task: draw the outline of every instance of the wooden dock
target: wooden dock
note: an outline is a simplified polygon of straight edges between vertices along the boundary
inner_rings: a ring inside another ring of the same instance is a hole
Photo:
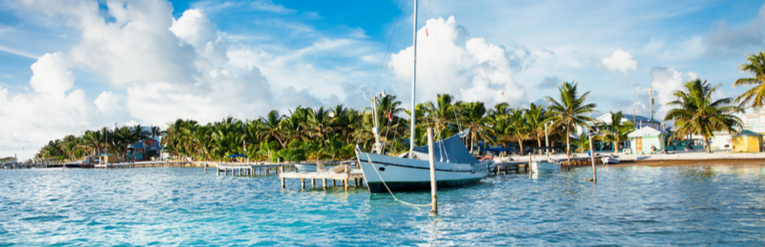
[[[212,166],[215,166],[217,175],[221,175],[222,172],[224,176],[228,175],[228,171],[231,170],[231,175],[248,176],[265,175],[269,175],[283,169],[285,167],[291,170],[294,168],[294,164],[267,164],[263,163],[259,164],[243,163],[212,163]],[[204,163],[205,173],[207,168],[210,164]]]
[[[504,170],[504,174],[508,174],[511,169],[517,173],[521,173],[521,168],[522,168],[526,171],[524,172],[528,172],[528,162],[516,161],[511,161],[507,162],[501,162],[495,163],[496,171],[495,175],[500,175],[502,174],[502,170]]]
[[[99,164],[95,164],[94,167],[95,168],[112,169],[110,168],[119,169],[131,168],[148,167],[179,167],[184,166],[188,164],[188,162],[182,161],[143,161],[141,162],[131,162],[115,163]]]
[[[509,171],[514,171],[517,173],[521,173],[523,168],[523,172],[529,172],[529,160],[523,161],[518,161],[496,162],[495,165],[495,171],[491,172],[496,175],[500,175],[504,170],[504,174],[509,174]],[[587,166],[591,165],[591,157],[572,157],[570,164],[567,159],[560,159],[555,162],[560,162],[562,167],[567,168],[579,166]],[[595,164],[602,164],[601,157],[595,157]]]
[[[326,190],[328,186],[328,180],[331,180],[333,187],[337,185],[338,179],[343,187],[347,190],[352,180],[354,187],[362,186],[364,177],[362,172],[359,170],[350,169],[349,164],[340,164],[344,167],[343,172],[337,173],[329,171],[304,173],[294,172],[284,172],[282,166],[280,169],[279,177],[281,181],[282,188],[286,188],[286,179],[289,178],[301,179],[301,188],[306,189],[306,179],[310,179],[312,187],[316,189],[316,180],[318,179],[322,180],[322,187]]]

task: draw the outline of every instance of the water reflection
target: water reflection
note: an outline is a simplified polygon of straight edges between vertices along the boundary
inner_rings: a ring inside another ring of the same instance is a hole
[[[277,177],[222,177],[193,168],[159,168],[112,170],[20,171],[0,172],[0,244],[37,245],[260,245],[454,245],[700,245],[714,243],[737,245],[762,245],[765,240],[765,174],[762,166],[635,166],[597,167],[598,184],[584,181],[593,175],[590,167],[550,174],[513,174],[487,178],[476,185],[439,190],[439,216],[431,216],[429,207],[414,207],[397,202],[387,193],[368,194],[367,189],[334,187],[301,190],[299,183],[291,182],[283,190]],[[397,199],[416,204],[430,204],[430,192],[394,193]]]

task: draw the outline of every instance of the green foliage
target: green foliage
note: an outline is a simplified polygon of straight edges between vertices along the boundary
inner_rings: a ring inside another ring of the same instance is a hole
[[[595,112],[596,105],[593,103],[586,104],[586,100],[590,92],[586,92],[580,96],[579,95],[577,90],[578,84],[571,82],[562,82],[558,87],[560,95],[559,97],[559,101],[549,97],[544,98],[550,103],[549,110],[551,113],[551,120],[553,120],[555,127],[561,128],[566,131],[565,136],[566,138],[567,154],[570,154],[570,140],[569,136],[573,128],[578,126],[583,127],[589,127],[587,123],[595,120],[585,115],[589,113]]]
[[[707,82],[698,79],[687,82],[684,86],[684,90],[678,90],[674,92],[675,100],[666,104],[675,108],[666,113],[665,121],[669,121],[674,120],[677,129],[670,138],[676,140],[683,139],[685,135],[694,134],[704,136],[708,153],[712,153],[709,144],[709,138],[714,137],[713,131],[722,131],[735,132],[734,126],[741,126],[741,120],[732,113],[743,111],[739,106],[731,105],[732,101],[729,97],[715,100],[711,98],[721,85],[711,86]]]
[[[601,129],[602,134],[600,136],[600,140],[608,142],[612,142],[614,149],[615,153],[618,153],[618,143],[623,140],[625,140],[629,137],[627,135],[635,130],[635,126],[634,123],[627,121],[622,122],[623,118],[623,113],[620,111],[616,113],[611,112],[611,124],[602,123],[597,126]]]
[[[740,102],[739,107],[744,107],[747,103],[751,102],[751,106],[761,108],[765,105],[765,53],[759,52],[758,54],[750,55],[747,59],[748,63],[741,64],[740,69],[743,72],[748,72],[754,75],[754,77],[748,78],[742,78],[735,81],[732,87],[749,85],[753,85],[755,86],[736,98],[734,102]]]

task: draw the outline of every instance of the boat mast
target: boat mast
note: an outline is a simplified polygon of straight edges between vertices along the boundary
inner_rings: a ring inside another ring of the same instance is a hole
[[[411,108],[410,131],[410,150],[409,154],[410,158],[414,158],[413,151],[415,144],[415,118],[416,114],[415,112],[416,80],[416,68],[417,32],[417,0],[414,0],[414,11],[413,34],[413,73],[411,91]]]

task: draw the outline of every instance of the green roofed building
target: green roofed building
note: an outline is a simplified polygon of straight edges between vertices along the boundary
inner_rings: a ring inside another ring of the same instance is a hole
[[[631,144],[630,147],[632,153],[641,154],[647,154],[652,152],[651,147],[654,146],[657,151],[665,149],[665,144],[664,140],[666,140],[667,132],[659,130],[649,127],[643,127],[629,134],[628,135]]]

